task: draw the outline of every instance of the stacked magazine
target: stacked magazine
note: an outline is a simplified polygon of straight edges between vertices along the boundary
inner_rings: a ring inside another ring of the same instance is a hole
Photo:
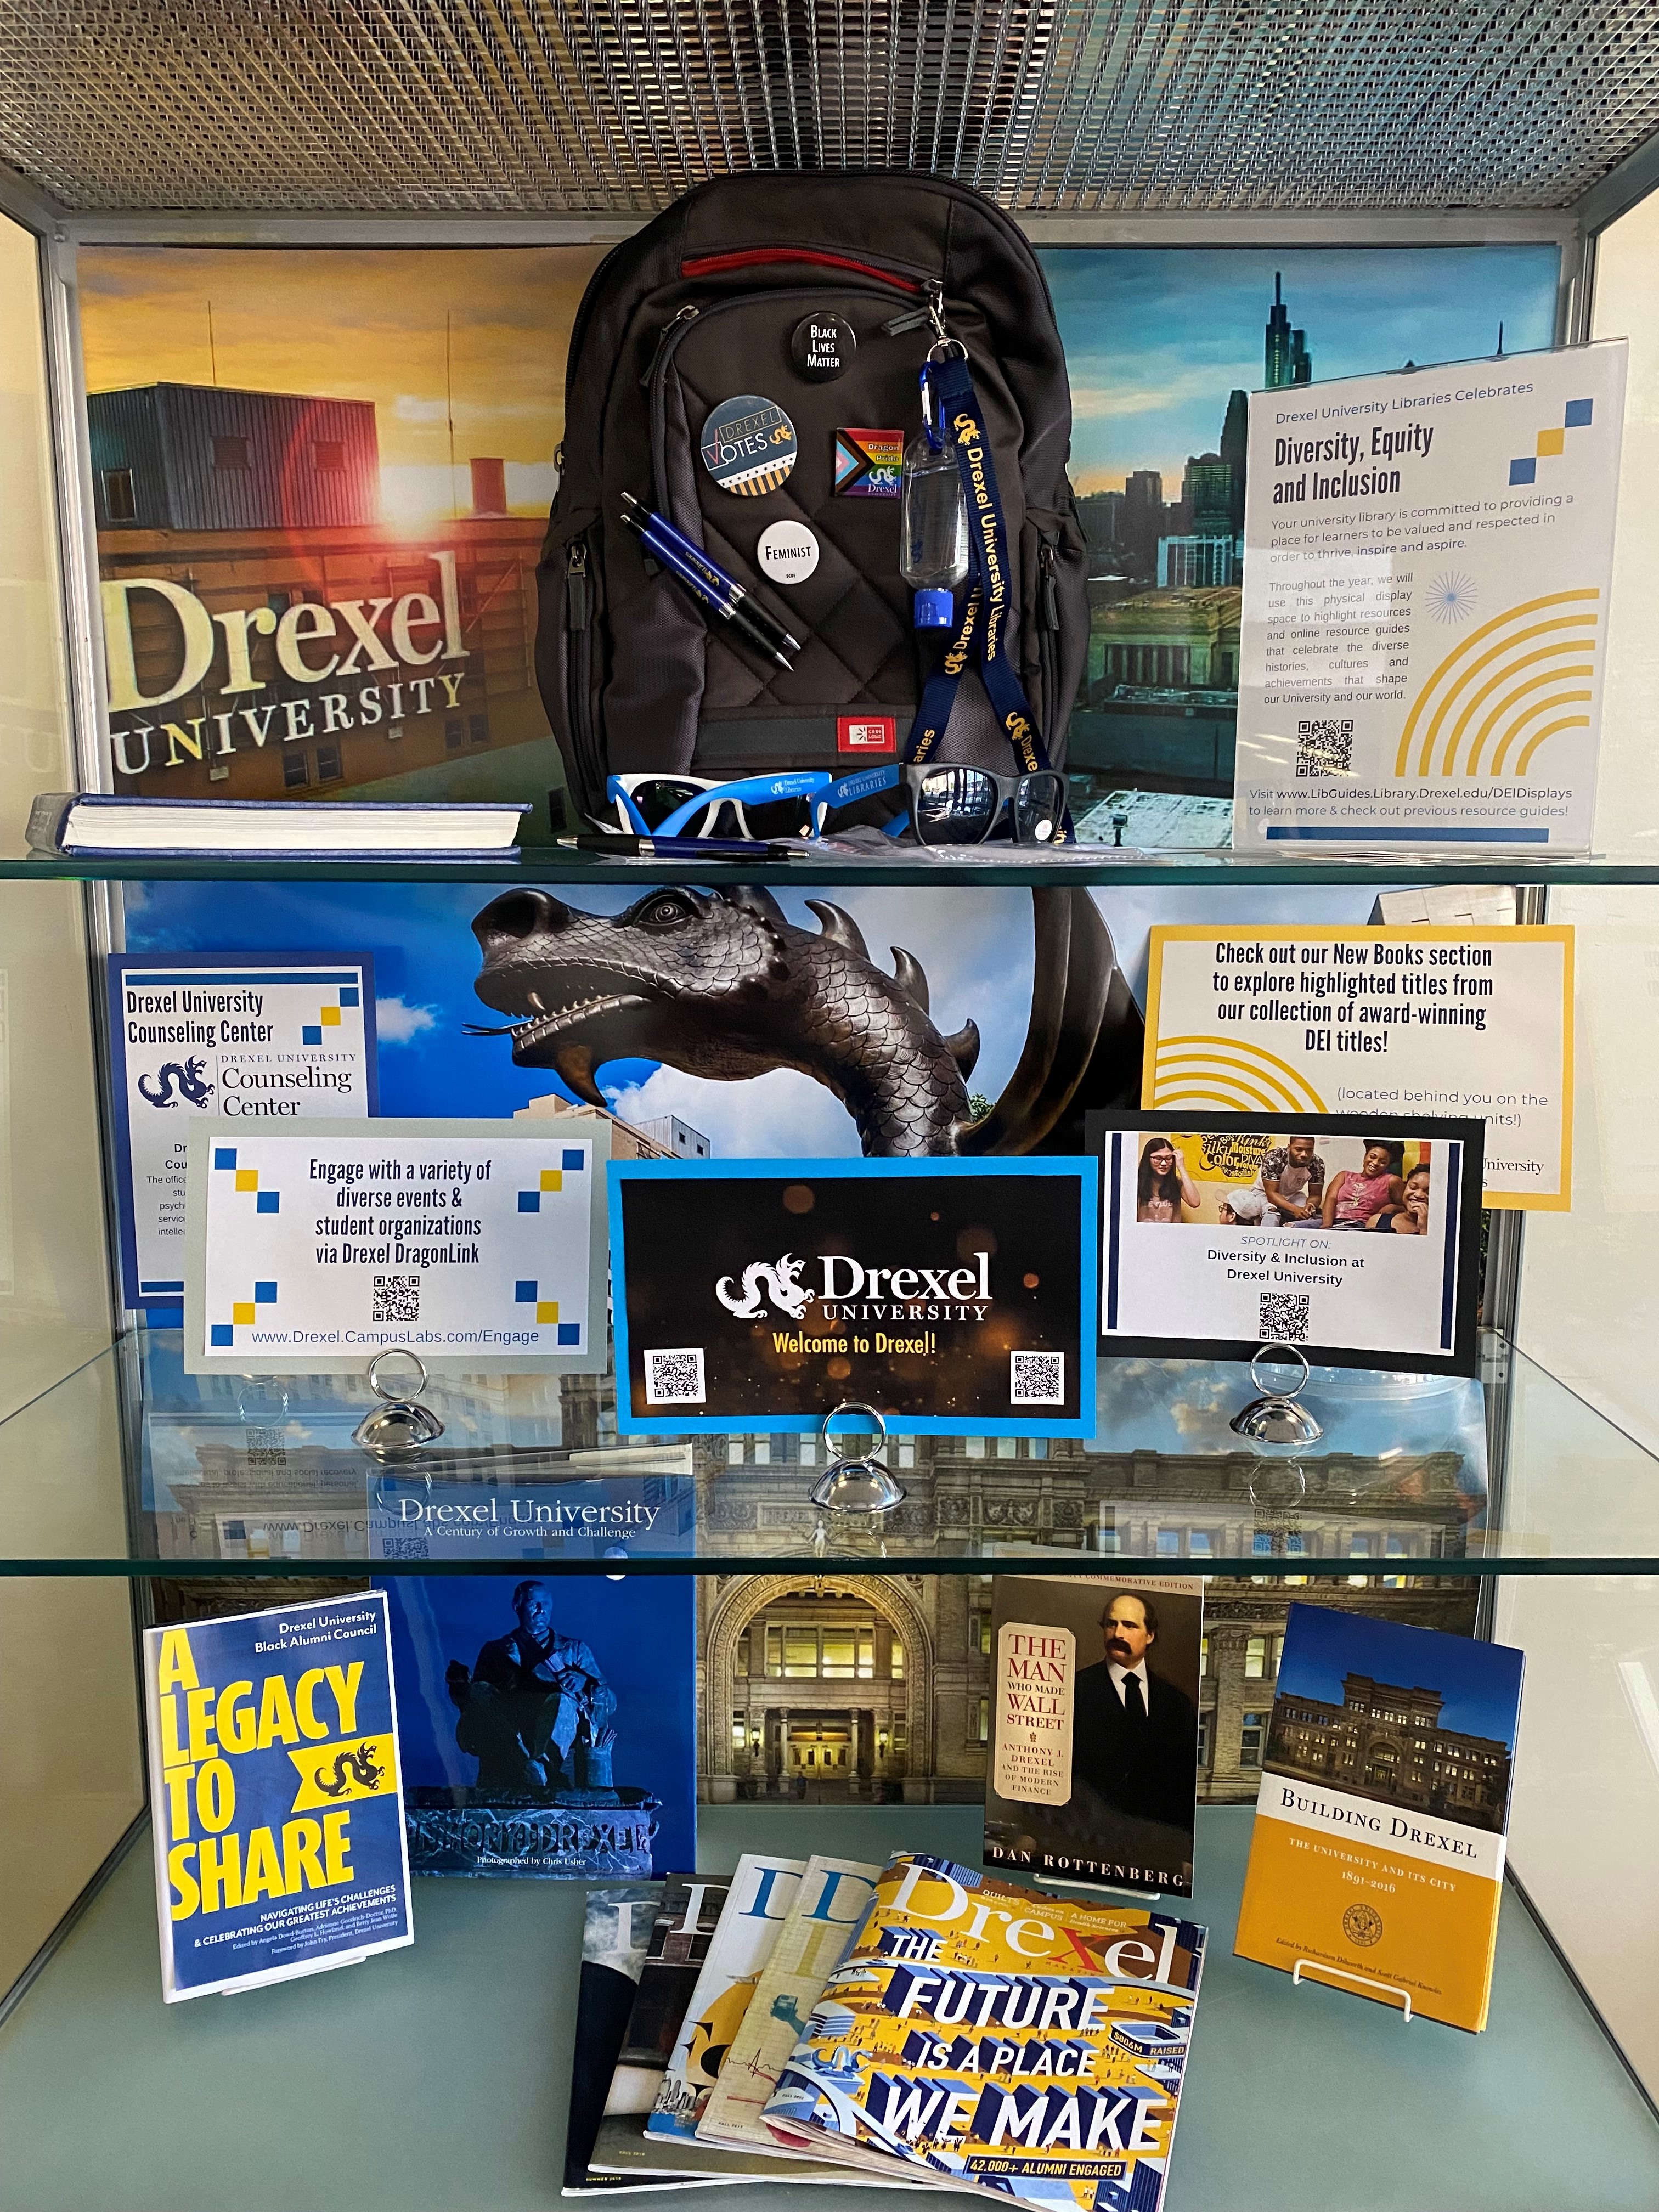
[[[614,1961],[619,1913],[591,1895],[564,2191],[567,2196],[774,2179],[988,2192],[1048,2212],[1156,2212],[1161,2202],[1203,1961],[1205,1929],[1174,1913],[1063,1901],[934,1856],[900,1853],[884,1867],[833,1858],[743,1857],[730,1881],[677,1875],[665,1881],[636,1966],[631,2008],[587,2003],[587,1979],[603,1950]],[[615,1893],[631,1907],[641,1885]]]

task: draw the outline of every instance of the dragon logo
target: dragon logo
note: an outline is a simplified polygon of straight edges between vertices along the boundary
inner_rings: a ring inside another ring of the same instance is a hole
[[[716,1286],[716,1295],[722,1305],[736,1318],[765,1319],[769,1310],[760,1300],[763,1285],[775,1305],[793,1320],[799,1320],[815,1295],[801,1285],[802,1263],[786,1253],[775,1266],[756,1261],[744,1269],[738,1292],[733,1294],[731,1276],[721,1277]]]
[[[385,1770],[374,1762],[375,1744],[365,1741],[359,1748],[344,1748],[335,1759],[327,1779],[320,1768],[315,1778],[315,1787],[327,1796],[337,1798],[344,1795],[354,1784],[365,1790],[375,1790],[385,1778]]]
[[[204,1079],[205,1060],[193,1057],[185,1063],[167,1062],[160,1068],[155,1087],[152,1090],[149,1079],[141,1073],[137,1079],[137,1089],[147,1102],[158,1108],[172,1108],[181,1099],[199,1109],[205,1109],[213,1096],[214,1085]]]

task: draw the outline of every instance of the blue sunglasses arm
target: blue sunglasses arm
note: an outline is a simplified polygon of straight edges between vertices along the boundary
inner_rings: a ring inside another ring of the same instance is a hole
[[[611,775],[607,780],[606,791],[608,799],[621,805],[635,833],[644,836],[650,834],[645,823],[627,791],[620,776]]]
[[[821,790],[813,804],[814,835],[822,836],[829,815],[842,807],[897,787],[902,781],[902,770],[896,764],[866,769],[830,782],[827,788]],[[898,834],[889,828],[889,835]]]
[[[683,835],[691,819],[704,810],[727,801],[755,803],[815,796],[832,780],[827,771],[795,771],[742,779],[713,787],[673,812],[653,835],[665,838]]]

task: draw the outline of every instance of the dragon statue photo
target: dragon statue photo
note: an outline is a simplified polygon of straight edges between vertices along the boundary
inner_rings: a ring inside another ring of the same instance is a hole
[[[1134,1104],[1139,1094],[1144,1029],[1105,924],[1086,889],[1034,889],[1035,965],[1028,1031],[1018,1065],[990,1111],[975,1114],[968,1086],[981,1047],[972,1019],[946,1036],[931,1020],[928,979],[910,952],[894,945],[890,975],[874,962],[857,924],[843,908],[816,897],[805,902],[821,927],[816,931],[792,924],[769,891],[745,884],[710,890],[677,886],[653,889],[620,914],[585,912],[541,890],[512,890],[493,900],[471,923],[483,957],[476,994],[508,1023],[470,1033],[510,1036],[515,1066],[552,1069],[579,1099],[604,1109],[597,1074],[608,1061],[650,1060],[701,1078],[738,1082],[780,1068],[795,1069],[828,1087],[854,1119],[866,1157],[982,1156],[1080,1149],[1085,1109]]]

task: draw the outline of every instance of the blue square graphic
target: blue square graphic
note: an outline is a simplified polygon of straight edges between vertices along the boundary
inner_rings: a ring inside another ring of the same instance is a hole
[[[1536,459],[1531,457],[1511,460],[1509,480],[1510,486],[1534,483],[1536,476]]]
[[[538,1285],[536,1280],[515,1280],[514,1297],[517,1303],[536,1303],[538,1298]]]
[[[521,1213],[531,1213],[540,1212],[540,1191],[520,1191],[518,1194],[518,1211]]]
[[[563,1149],[562,1156],[562,1170],[566,1172],[581,1171],[585,1169],[586,1155],[582,1151],[574,1149]]]
[[[277,1298],[277,1283],[273,1280],[256,1280],[253,1288],[253,1294],[255,1304],[275,1303]]]
[[[575,1346],[580,1345],[581,1334],[580,1324],[560,1323],[557,1327],[556,1338],[557,1345]]]
[[[1565,411],[1564,426],[1569,428],[1589,426],[1593,418],[1593,401],[1589,398],[1567,402]]]
[[[215,1147],[213,1164],[215,1170],[235,1170],[237,1155],[235,1147]]]
[[[359,1006],[360,1000],[360,994],[357,987],[342,987],[337,994],[339,1006],[343,1008]]]
[[[276,1191],[262,1191],[256,1194],[256,1209],[258,1213],[277,1213],[280,1209],[280,1193]]]
[[[234,1345],[234,1329],[230,1325],[211,1324],[210,1334],[210,1347],[228,1347]]]
[[[301,1036],[303,1044],[310,1046],[319,1046],[323,1041],[322,1030],[320,1025],[306,1024],[302,1026]]]

